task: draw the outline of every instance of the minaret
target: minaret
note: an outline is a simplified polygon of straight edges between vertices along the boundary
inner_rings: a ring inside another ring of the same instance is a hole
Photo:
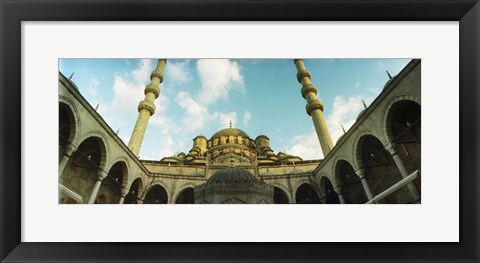
[[[140,102],[138,106],[138,110],[139,114],[131,137],[128,146],[133,153],[137,156],[140,150],[144,135],[150,116],[154,114],[156,109],[154,104],[154,100],[159,97],[160,91],[159,84],[163,82],[164,72],[164,68],[166,64],[166,59],[159,59],[155,70],[152,72],[150,77],[151,81],[146,87],[144,91],[145,99]]]
[[[322,103],[317,97],[317,90],[315,86],[311,83],[311,77],[310,72],[306,69],[304,65],[303,60],[299,59],[295,59],[294,62],[296,66],[297,70],[297,80],[302,84],[301,93],[303,97],[307,102],[306,111],[312,118],[315,129],[323,152],[324,157],[328,154],[333,147],[333,143],[329,132],[326,123],[325,119],[323,115],[323,111],[324,107]]]

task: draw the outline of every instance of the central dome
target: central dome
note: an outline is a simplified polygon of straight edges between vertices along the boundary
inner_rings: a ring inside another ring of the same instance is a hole
[[[211,140],[214,138],[216,138],[224,136],[237,136],[246,137],[250,139],[250,136],[245,132],[239,129],[235,128],[225,128],[215,133],[210,139]]]
[[[238,168],[234,167],[230,167],[216,172],[208,179],[209,184],[210,183],[241,183],[250,184],[255,183],[258,181],[256,177],[251,173],[245,170]]]

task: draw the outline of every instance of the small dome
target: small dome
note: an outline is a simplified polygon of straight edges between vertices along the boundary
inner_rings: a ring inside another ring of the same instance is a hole
[[[215,138],[223,136],[237,136],[246,137],[250,139],[250,136],[245,132],[239,129],[235,128],[225,128],[227,129],[223,129],[215,133],[210,139],[211,141],[214,137]]]
[[[262,135],[257,136],[255,140],[255,141],[259,139],[263,139],[261,138],[268,140],[270,140],[267,136],[262,134]]]
[[[238,168],[234,167],[230,167],[216,172],[208,179],[207,183],[242,183],[249,184],[258,182],[257,178],[251,173],[245,170]]]
[[[396,77],[396,75],[394,76],[388,80],[385,84],[383,88],[384,90],[389,84],[390,86],[390,84]]]
[[[366,108],[362,110],[358,115],[356,119],[357,120],[363,115],[367,108]]]
[[[207,140],[207,138],[206,137],[202,135],[200,135],[196,136],[193,140],[199,139],[203,139]]]

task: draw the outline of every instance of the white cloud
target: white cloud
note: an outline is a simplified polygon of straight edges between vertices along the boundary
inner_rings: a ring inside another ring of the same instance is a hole
[[[201,131],[207,125],[217,120],[220,129],[228,127],[231,119],[235,126],[237,122],[237,112],[209,112],[209,106],[221,99],[228,99],[228,94],[231,90],[236,89],[243,90],[243,80],[238,63],[227,59],[201,59],[197,61],[197,68],[201,85],[198,95],[194,97],[189,93],[181,90],[177,95],[175,100],[179,106],[185,110],[182,120],[182,128],[186,131]],[[187,61],[183,64],[175,63],[170,74],[174,75],[178,74],[182,79],[181,72],[186,72]]]
[[[143,89],[145,84],[136,82],[129,81],[126,77],[118,75],[114,76],[114,84],[113,88],[114,92],[114,97],[109,108],[113,114],[117,115],[117,116],[125,114],[136,113],[136,109],[140,101],[144,99]]]
[[[340,96],[335,97],[331,113],[326,117],[327,124],[334,144],[343,133],[341,126],[342,124],[346,130],[348,130],[355,122],[358,115],[364,108],[362,101],[362,97],[358,96],[349,97],[346,99]],[[369,100],[368,98],[363,100]]]
[[[149,81],[150,79],[150,75],[153,70],[156,66],[156,64],[152,66],[152,60],[150,59],[141,59],[139,63],[139,67],[132,72],[132,75],[137,83],[145,83]]]
[[[92,95],[92,99],[97,99],[98,93],[98,89],[100,84],[99,80],[95,77],[92,76],[90,80],[89,84],[87,88],[87,92],[88,92],[91,97]]]
[[[310,133],[297,136],[294,137],[286,149],[287,154],[298,156],[305,160],[318,159],[323,159],[323,154],[321,150],[317,135],[315,131]]]
[[[209,105],[221,99],[228,99],[228,92],[233,89],[236,88],[243,90],[243,77],[240,72],[240,67],[237,62],[226,59],[201,59],[197,61],[197,69],[199,73],[201,83],[201,89],[199,95],[199,102],[204,105]]]
[[[360,83],[361,82],[357,81],[356,82],[354,85],[355,89],[356,88],[360,87]]]
[[[189,60],[179,62],[175,63],[173,62],[169,62],[165,68],[165,78],[174,83],[181,84],[191,79],[191,75],[189,70],[188,68]]]
[[[199,104],[191,97],[189,93],[182,91],[177,94],[176,101],[179,105],[181,107],[185,110],[185,114],[182,120],[182,124],[186,130],[193,131],[202,129],[207,122],[210,117],[207,107]]]
[[[175,144],[171,136],[166,136],[159,139],[159,150],[157,155],[156,153],[156,159],[160,159],[167,156],[171,156],[175,153],[176,149],[175,148]]]
[[[379,87],[372,87],[368,88],[369,92],[371,92],[375,97],[379,95],[381,91]]]
[[[232,127],[237,127],[236,122],[237,124],[237,114],[236,112],[222,113],[216,113],[218,112],[214,113],[214,116],[218,114],[218,118],[220,123],[220,127],[218,128],[223,129],[229,127],[230,123],[231,120],[232,122]]]
[[[243,118],[243,124],[246,126],[251,118],[251,113],[246,110],[245,111]]]
[[[121,131],[120,137],[127,145],[129,140],[138,115],[137,109],[139,102],[145,98],[144,91],[145,86],[150,82],[150,74],[155,66],[150,59],[144,59],[139,61],[137,68],[128,73],[122,74],[118,74],[114,76],[113,93],[113,98],[111,102],[105,104],[107,105],[100,104],[99,108],[99,112],[102,116],[110,125],[115,132],[119,128]],[[165,116],[169,103],[169,98],[162,94],[154,102],[156,107],[156,111],[154,115],[149,118],[149,123],[160,127],[160,132],[163,134],[170,132],[176,132],[180,129],[173,121]],[[96,84],[93,80],[92,84]]]
[[[346,131],[354,124],[358,115],[364,108],[362,101],[362,97],[356,96],[345,98],[338,96],[335,97],[331,113],[326,118],[328,128],[332,139],[335,144],[338,139],[343,133],[341,126],[342,124]],[[287,153],[298,156],[304,159],[316,159],[323,158],[323,155],[317,135],[315,131],[313,132],[296,136],[293,138],[287,147]],[[365,101],[370,101],[370,99],[366,97]]]

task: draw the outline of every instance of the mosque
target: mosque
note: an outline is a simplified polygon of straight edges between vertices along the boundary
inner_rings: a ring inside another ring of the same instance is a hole
[[[270,148],[270,138],[263,134],[253,138],[246,132],[232,126],[218,131],[209,138],[202,135],[196,136],[188,153],[183,152],[157,160],[141,160],[138,156],[149,119],[156,111],[154,102],[159,96],[167,60],[160,58],[144,90],[145,98],[138,104],[138,118],[127,146],[82,95],[73,81],[59,72],[59,204],[66,204],[366,204],[417,204],[421,202],[421,60],[414,59],[397,75],[390,78],[377,98],[359,114],[352,127],[333,144],[323,113],[324,105],[317,96],[317,90],[311,81],[311,75],[301,59],[294,59],[292,64],[297,70],[296,78],[301,85],[300,93],[306,101],[306,112],[312,119],[318,138],[314,143],[319,143],[325,157],[321,160],[306,160]]]

